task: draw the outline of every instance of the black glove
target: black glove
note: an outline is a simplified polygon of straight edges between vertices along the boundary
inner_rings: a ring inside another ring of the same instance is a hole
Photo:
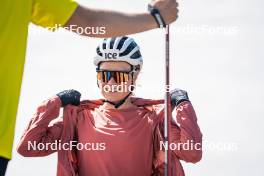
[[[80,104],[80,99],[81,95],[78,91],[71,89],[69,90],[65,90],[57,94],[56,94],[60,99],[63,107],[69,104],[77,106]]]
[[[179,89],[175,89],[170,92],[172,105],[173,107],[178,106],[181,102],[185,101],[189,101],[188,95],[186,91]]]

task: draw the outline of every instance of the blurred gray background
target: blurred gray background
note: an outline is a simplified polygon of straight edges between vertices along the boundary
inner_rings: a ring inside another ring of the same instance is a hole
[[[202,161],[196,164],[183,163],[187,176],[259,176],[263,175],[261,164],[264,154],[263,150],[264,144],[262,135],[264,107],[263,103],[264,93],[263,48],[264,30],[263,21],[264,15],[262,11],[264,3],[260,0],[243,1],[235,0],[224,0],[220,1],[212,0],[186,1],[180,0],[179,20],[171,26],[171,80],[173,88],[177,87],[187,90],[197,113],[198,121],[204,137],[205,147]],[[82,99],[89,99],[100,98],[96,83],[95,69],[92,60],[97,44],[102,40],[83,37],[73,34],[62,29],[53,33],[35,26],[31,24],[29,32],[27,55],[16,128],[15,145],[13,152],[13,158],[8,167],[7,176],[29,175],[37,175],[41,176],[56,175],[56,154],[41,158],[24,158],[15,151],[18,141],[36,108],[42,101],[62,90],[72,88],[79,90],[82,94]],[[164,72],[164,30],[154,30],[133,36],[141,47],[144,60],[144,66],[135,95],[147,98],[163,98]],[[121,0],[83,0],[78,2],[89,6],[133,12],[146,10],[147,0],[139,0],[127,1]]]

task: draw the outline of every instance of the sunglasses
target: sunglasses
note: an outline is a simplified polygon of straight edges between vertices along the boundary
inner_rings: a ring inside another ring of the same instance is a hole
[[[97,73],[97,77],[98,81],[101,81],[105,83],[108,83],[111,78],[113,78],[117,84],[124,83],[124,82],[128,82],[129,78],[129,74],[132,72],[116,71],[100,70],[98,70]]]

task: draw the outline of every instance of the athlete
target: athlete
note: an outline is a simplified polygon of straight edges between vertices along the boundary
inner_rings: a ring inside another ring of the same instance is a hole
[[[107,10],[96,9],[85,7],[71,0],[1,0],[0,11],[0,79],[1,83],[0,90],[0,175],[4,175],[8,161],[11,157],[16,116],[21,84],[24,65],[28,27],[30,22],[43,27],[52,28],[62,26],[74,32],[79,32],[71,26],[83,28],[90,27],[105,27],[105,32],[96,33],[86,32],[79,33],[85,35],[92,37],[105,37],[120,36],[144,31],[156,28],[158,28],[157,21],[157,14],[155,10],[150,13],[146,11],[141,13],[124,13]],[[151,6],[158,10],[165,24],[169,24],[176,20],[177,16],[177,4],[175,0],[156,0],[151,2]]]
[[[106,39],[97,47],[94,62],[96,68],[97,82],[100,92],[104,98],[97,100],[90,100],[80,101],[81,94],[75,90],[65,90],[45,101],[39,106],[20,140],[17,150],[22,156],[29,157],[45,156],[58,151],[58,162],[57,175],[77,175],[84,176],[88,175],[93,176],[103,175],[107,176],[120,175],[133,176],[164,175],[164,152],[167,148],[163,144],[164,139],[163,135],[164,125],[164,100],[154,100],[135,97],[133,94],[138,76],[143,66],[143,61],[139,47],[135,41],[129,37],[115,37]],[[202,135],[198,126],[195,113],[186,91],[176,89],[171,92],[171,104],[177,115],[172,120],[172,127],[170,134],[173,146],[179,146],[175,148],[172,148],[171,169],[173,176],[185,176],[180,160],[194,163],[199,161],[202,156]],[[61,106],[63,109],[63,118],[58,118]],[[73,143],[73,148],[64,148],[59,146],[68,146]],[[45,149],[36,147],[39,145],[46,146]],[[58,147],[52,148],[51,144]],[[187,144],[190,147],[183,147]],[[32,146],[35,142],[35,148]]]

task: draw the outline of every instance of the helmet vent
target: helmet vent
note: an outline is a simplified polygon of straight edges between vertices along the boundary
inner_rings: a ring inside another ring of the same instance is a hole
[[[135,42],[131,42],[124,52],[120,53],[120,57],[128,55],[133,49],[137,46]]]
[[[124,43],[128,38],[129,37],[123,37],[120,41],[117,47],[117,48],[119,51],[122,47]]]

